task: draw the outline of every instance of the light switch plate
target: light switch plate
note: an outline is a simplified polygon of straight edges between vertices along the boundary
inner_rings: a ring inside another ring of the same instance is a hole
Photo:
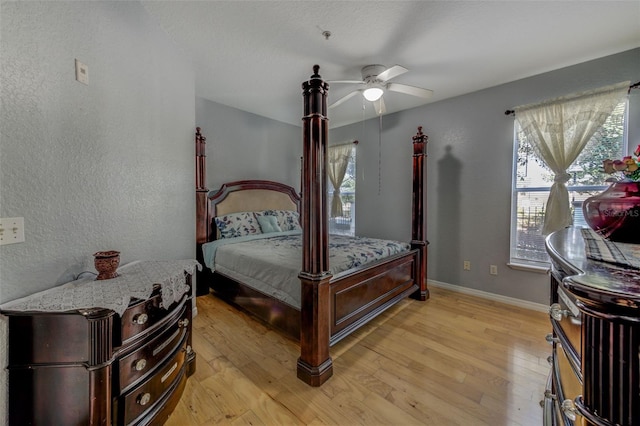
[[[24,221],[24,217],[17,217],[15,218],[0,218],[0,245],[4,245],[25,242]]]
[[[76,80],[86,85],[90,84],[89,83],[88,72],[88,66],[85,64],[76,59],[75,62],[75,66]]]

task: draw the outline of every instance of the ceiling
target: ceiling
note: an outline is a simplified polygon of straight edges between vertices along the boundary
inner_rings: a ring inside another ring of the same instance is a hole
[[[301,83],[309,79],[314,64],[320,64],[320,75],[326,80],[361,80],[361,67],[369,64],[402,65],[410,70],[392,81],[431,89],[435,94],[427,101],[407,95],[387,92],[384,96],[387,114],[509,82],[640,46],[640,1],[307,1],[149,1],[141,2],[159,24],[193,61],[195,70],[195,88],[197,96],[258,115],[294,125],[301,125],[302,109]],[[376,116],[372,106],[359,95],[329,111],[330,127],[338,127]],[[329,104],[352,91],[356,85],[330,84]],[[330,38],[323,36],[323,31],[330,31]]]

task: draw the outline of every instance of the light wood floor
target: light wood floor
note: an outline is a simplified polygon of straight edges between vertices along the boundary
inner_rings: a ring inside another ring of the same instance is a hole
[[[332,348],[335,375],[319,388],[311,388],[296,378],[296,362],[300,352],[297,344],[210,295],[197,297],[198,314],[193,323],[193,346],[197,354],[196,373],[189,378],[181,401],[167,422],[169,426],[231,424],[272,425],[307,424],[316,425],[480,425],[542,425],[542,410],[540,405],[549,368],[546,359],[552,350],[543,337],[551,330],[546,314],[442,289],[431,287],[431,299],[425,302],[407,300],[392,308],[355,334],[345,339]]]

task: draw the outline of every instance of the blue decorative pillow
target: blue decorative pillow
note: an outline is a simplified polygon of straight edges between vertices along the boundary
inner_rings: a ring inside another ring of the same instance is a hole
[[[276,217],[279,226],[282,231],[301,230],[299,215],[298,211],[284,210],[263,210],[265,211],[255,212],[256,217],[267,216],[272,216]]]
[[[239,212],[213,218],[219,230],[221,238],[231,238],[262,233],[260,226],[253,212]]]
[[[263,233],[281,232],[282,230],[280,227],[276,216],[267,215],[261,216],[256,216],[259,224]]]

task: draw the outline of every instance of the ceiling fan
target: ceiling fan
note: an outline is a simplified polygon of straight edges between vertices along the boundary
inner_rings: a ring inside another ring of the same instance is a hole
[[[351,80],[329,81],[330,84],[358,84],[363,86],[359,89],[355,90],[331,104],[328,108],[333,108],[338,106],[357,94],[361,93],[366,100],[373,102],[374,107],[377,114],[381,115],[385,113],[386,109],[382,95],[387,91],[402,93],[426,99],[430,97],[433,93],[431,90],[388,81],[407,72],[409,70],[397,64],[387,69],[384,65],[377,64],[364,66],[361,71],[362,76],[362,80]]]

